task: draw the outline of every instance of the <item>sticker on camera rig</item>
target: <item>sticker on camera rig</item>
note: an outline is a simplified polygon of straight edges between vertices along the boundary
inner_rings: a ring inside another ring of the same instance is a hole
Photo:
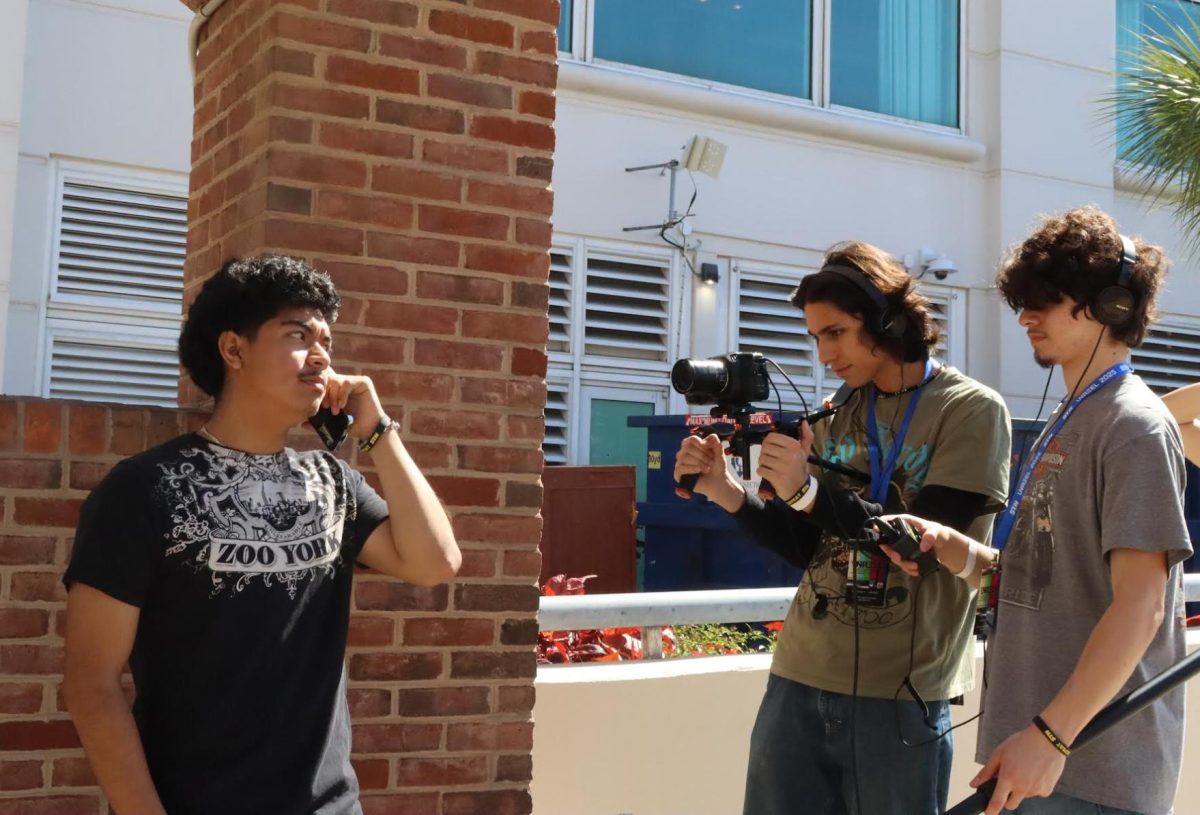
[[[699,427],[720,424],[733,425],[732,420],[728,417],[720,416],[716,417],[706,414],[695,414],[685,416],[685,427]],[[772,413],[755,413],[749,415],[749,425],[770,426],[776,422]]]

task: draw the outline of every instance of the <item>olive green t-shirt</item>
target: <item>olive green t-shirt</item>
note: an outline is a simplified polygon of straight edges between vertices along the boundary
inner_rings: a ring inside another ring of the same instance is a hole
[[[854,571],[856,583],[849,583],[852,552],[843,535],[823,533],[779,636],[771,672],[788,679],[828,691],[849,694],[854,689],[855,605],[845,598],[853,590],[857,596],[859,672],[857,694],[868,697],[893,698],[909,670],[911,641],[911,680],[925,700],[950,699],[966,692],[974,684],[973,635],[975,589],[943,569],[925,578],[913,578],[880,556]],[[923,387],[892,475],[886,512],[905,512],[922,486],[939,485],[986,496],[988,514],[977,517],[966,532],[975,540],[989,541],[994,512],[1002,508],[1007,494],[1011,433],[1008,410],[997,393],[952,368],[944,367]],[[869,473],[865,387],[833,416],[814,425],[814,452],[826,459]],[[885,459],[914,392],[876,399],[876,418],[881,449]],[[826,485],[852,489],[867,498],[866,484],[813,466],[813,473]],[[819,600],[824,614],[813,615]]]

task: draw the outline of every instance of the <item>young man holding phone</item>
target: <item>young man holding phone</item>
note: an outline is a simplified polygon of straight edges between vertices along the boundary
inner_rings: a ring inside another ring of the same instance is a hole
[[[68,587],[65,693],[71,713],[99,783],[116,811],[152,815],[362,813],[351,760],[344,663],[354,563],[412,583],[432,586],[453,577],[462,561],[448,518],[384,412],[370,377],[337,375],[331,367],[332,332],[340,301],[330,279],[294,257],[264,256],[230,262],[205,283],[189,311],[179,342],[181,362],[197,386],[217,399],[212,416],[201,429],[120,462],[85,501],[65,582]],[[288,430],[322,410],[334,425],[353,415],[347,433],[370,455],[382,486],[381,498],[354,469],[327,451],[298,451],[284,446]],[[137,699],[131,712],[119,684],[126,661],[132,670]]]

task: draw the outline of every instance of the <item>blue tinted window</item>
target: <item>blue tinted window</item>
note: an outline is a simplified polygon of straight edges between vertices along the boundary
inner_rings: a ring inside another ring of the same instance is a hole
[[[830,99],[833,104],[914,120],[953,127],[958,127],[959,67],[959,0],[833,0],[831,12]]]
[[[561,0],[560,7],[560,20],[558,28],[558,50],[561,52],[572,52],[572,36],[573,0]]]
[[[1191,34],[1200,20],[1200,4],[1183,0],[1117,0],[1117,66],[1118,78],[1130,71],[1139,47],[1138,35],[1145,36],[1160,32],[1170,33],[1169,24],[1173,24]],[[1124,157],[1128,154],[1130,122],[1128,116],[1118,111],[1117,122],[1117,157]]]
[[[811,3],[800,0],[595,0],[593,45],[596,58],[802,98],[810,98]]]

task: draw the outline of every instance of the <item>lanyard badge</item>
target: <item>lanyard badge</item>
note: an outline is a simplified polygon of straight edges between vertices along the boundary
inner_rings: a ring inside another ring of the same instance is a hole
[[[1000,552],[1006,547],[1013,532],[1023,499],[1037,466],[1053,440],[1063,428],[1070,417],[1081,404],[1111,382],[1133,372],[1132,366],[1127,362],[1121,362],[1112,366],[1099,375],[1085,390],[1067,404],[1053,424],[1048,426],[1038,438],[1032,455],[1022,468],[1015,488],[1004,511],[997,522],[993,535],[993,548]],[[998,602],[1001,571],[997,568],[985,575],[980,587],[977,610],[979,614],[993,616]],[[1065,397],[1060,408],[1066,401]]]
[[[884,459],[876,417],[876,389],[873,385],[867,392],[867,440],[870,476],[868,492],[871,502],[885,506],[893,473],[896,467],[924,385],[928,382],[934,371],[934,362],[932,358],[926,360],[922,382],[913,394],[899,428],[895,429],[892,443]],[[890,564],[887,560],[858,550],[850,559],[846,584],[847,594],[853,597],[856,603],[863,606],[884,606]]]

